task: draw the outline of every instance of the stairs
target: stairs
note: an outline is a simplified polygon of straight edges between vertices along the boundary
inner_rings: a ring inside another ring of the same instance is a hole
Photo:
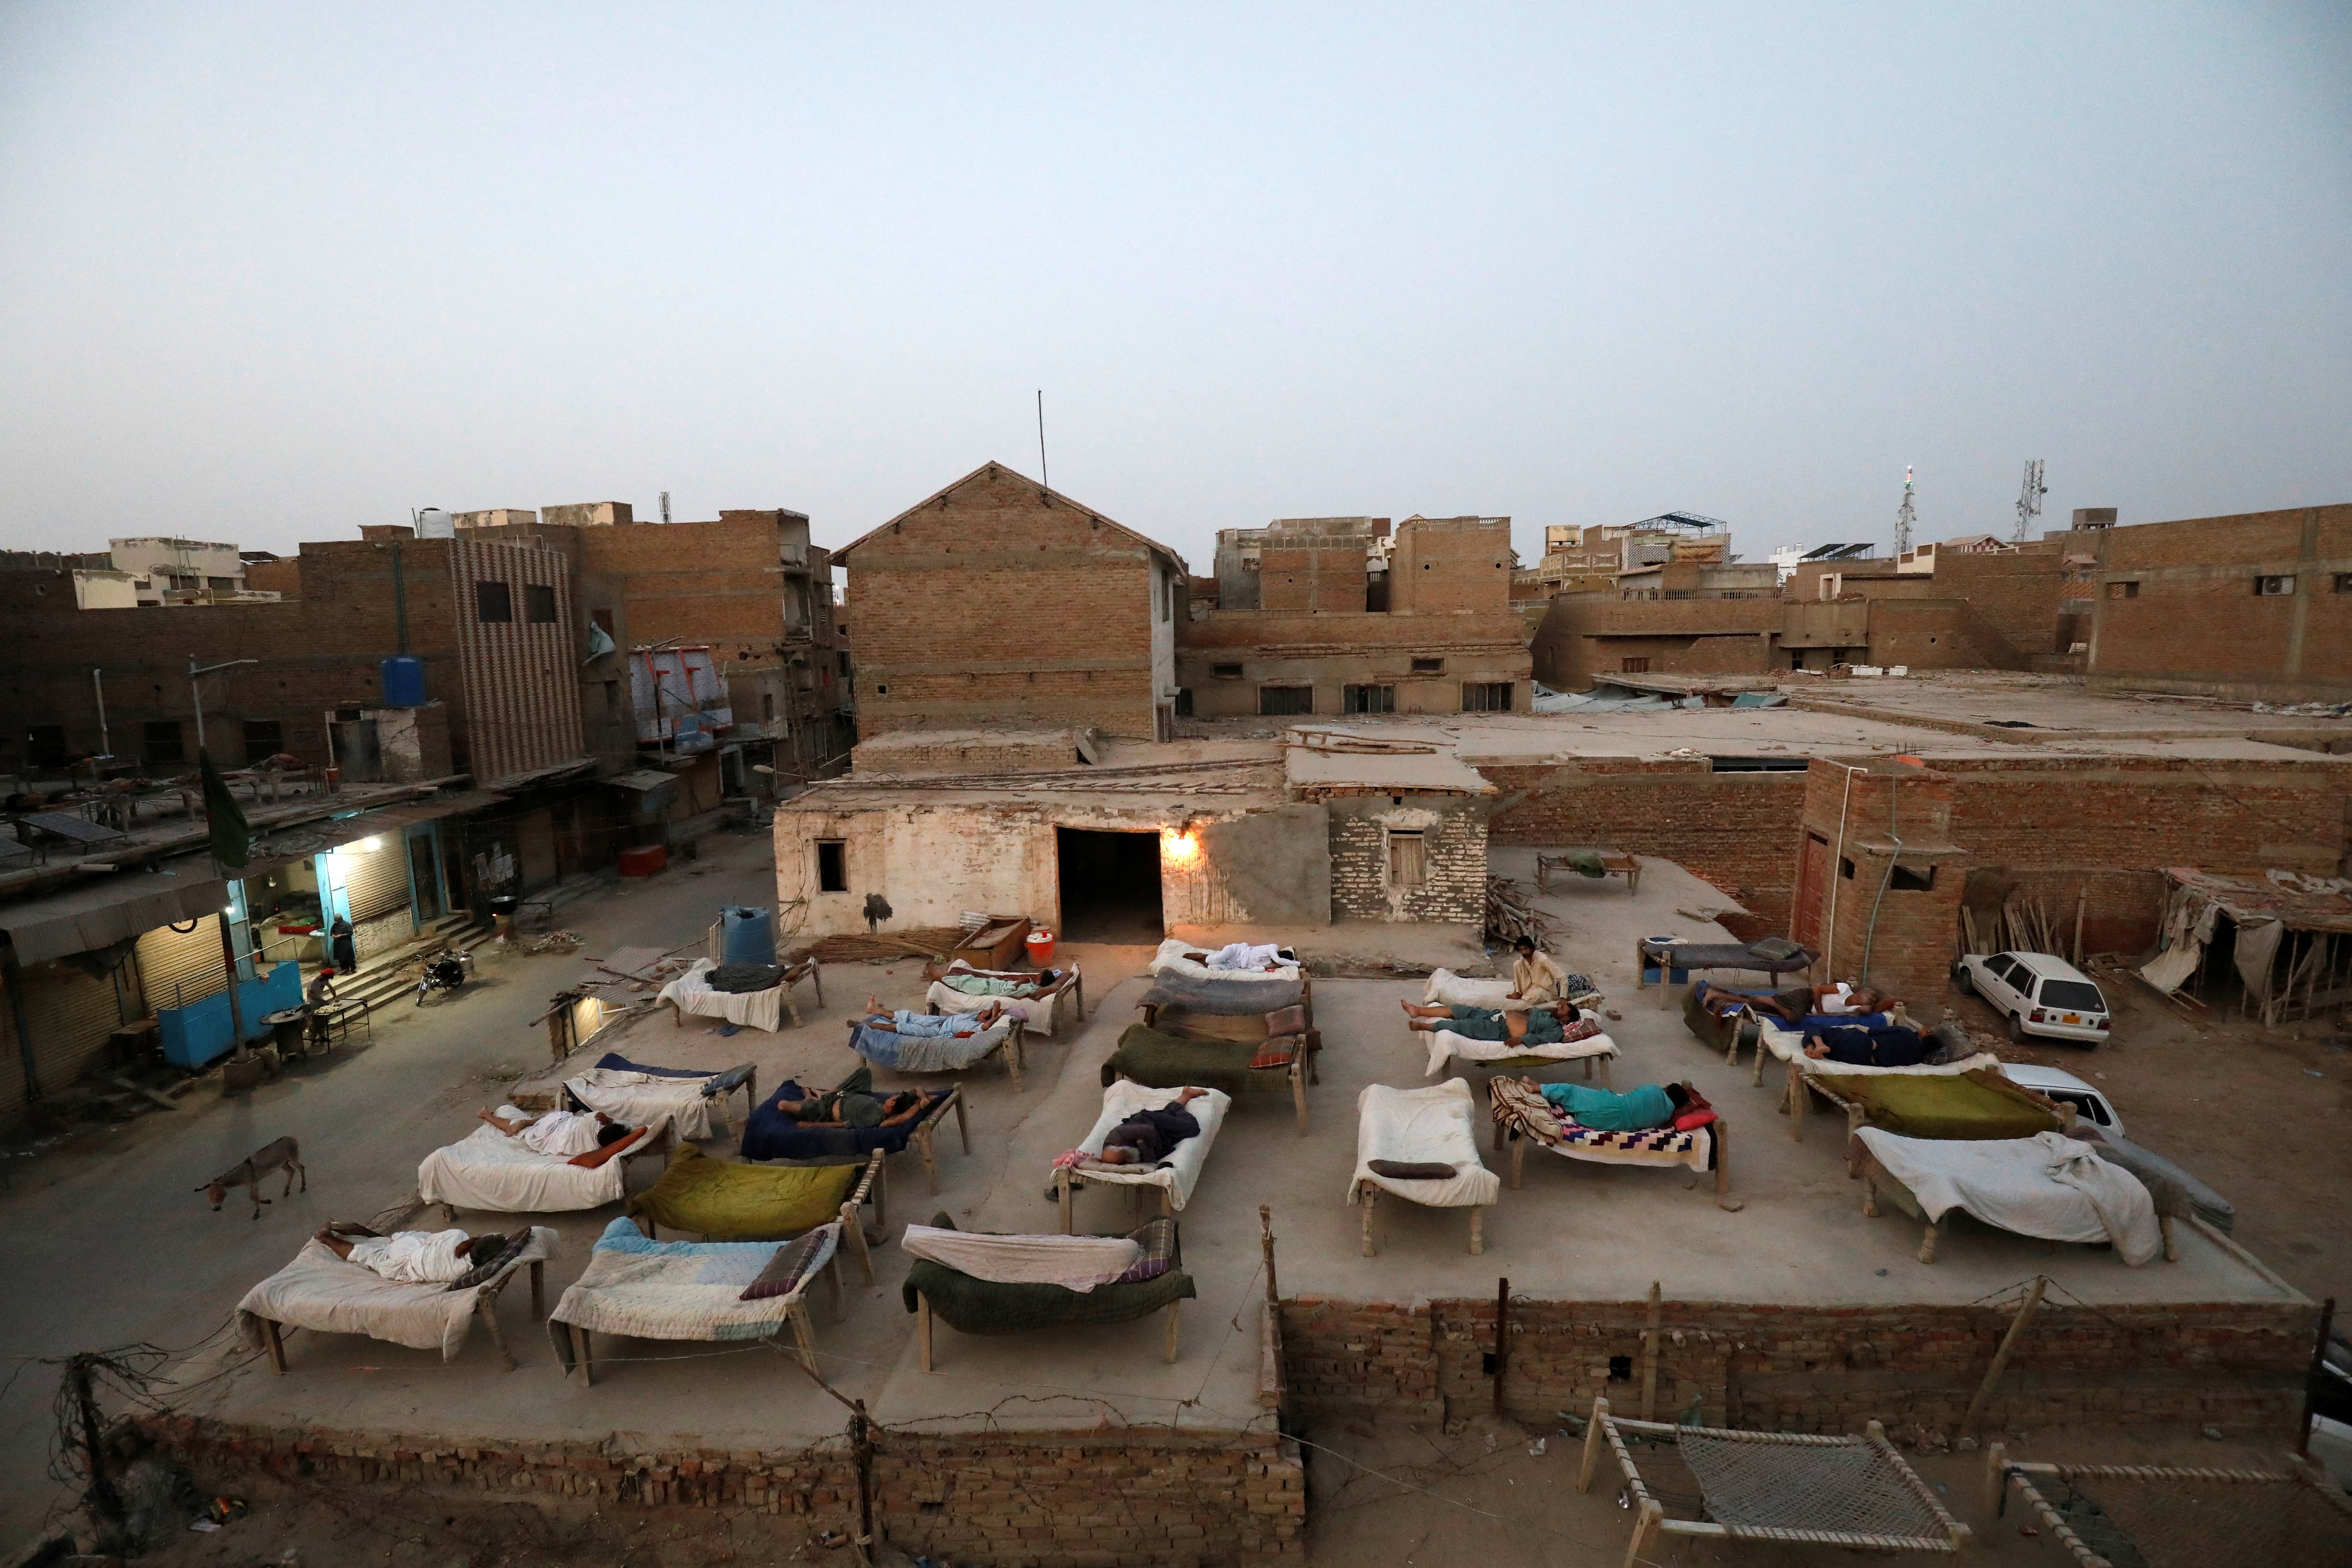
[[[355,979],[337,984],[337,993],[340,997],[362,999],[378,1012],[413,993],[416,979],[415,960],[444,947],[469,952],[495,938],[495,927],[489,919],[458,911],[430,922],[423,934],[402,947],[375,956],[360,970]]]

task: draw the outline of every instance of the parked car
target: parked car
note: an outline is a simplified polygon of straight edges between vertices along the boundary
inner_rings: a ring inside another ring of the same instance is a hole
[[[1962,991],[1975,994],[2007,1018],[2010,1039],[2022,1042],[2029,1035],[2095,1046],[2107,1037],[2110,1026],[2109,1008],[2096,984],[2058,956],[2035,952],[2006,952],[1988,955],[1967,955],[1955,962],[1951,974]]]
[[[2002,1062],[1999,1069],[2005,1078],[2048,1099],[2074,1107],[2081,1121],[2106,1133],[2121,1138],[2125,1132],[2122,1118],[2100,1089],[2063,1069],[2021,1062]]]

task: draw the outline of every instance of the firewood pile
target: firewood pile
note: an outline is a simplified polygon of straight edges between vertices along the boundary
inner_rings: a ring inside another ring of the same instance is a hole
[[[893,932],[838,934],[819,939],[804,951],[824,963],[887,961],[913,957],[928,960],[942,955],[958,945],[961,934],[956,927],[941,928],[919,928]]]
[[[1530,938],[1539,950],[1549,950],[1553,935],[1546,919],[1534,910],[1531,900],[1516,879],[1490,874],[1486,879],[1484,932],[1488,939],[1507,946],[1514,944],[1522,935]]]

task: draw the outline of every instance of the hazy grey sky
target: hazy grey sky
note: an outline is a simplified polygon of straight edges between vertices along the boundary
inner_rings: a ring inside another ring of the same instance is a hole
[[[2048,521],[2078,505],[2117,504],[2126,521],[2352,500],[2352,6],[303,6],[6,5],[0,19],[0,545],[88,549],[112,534],[173,531],[281,550],[436,503],[455,510],[614,499],[703,518],[723,506],[793,506],[837,544],[991,458],[1034,474],[1034,389],[1045,387],[1055,485],[1207,565],[1213,531],[1291,514],[1511,513],[1530,558],[1548,522],[1624,521],[1678,506],[1729,518],[1751,559],[1781,543],[1889,537],[1905,464],[1919,465],[1923,537],[2010,528],[2023,459],[2049,460]]]

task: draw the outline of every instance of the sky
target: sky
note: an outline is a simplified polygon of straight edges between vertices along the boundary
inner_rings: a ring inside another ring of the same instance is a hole
[[[309,6],[0,4],[0,547],[71,550],[166,532],[285,552],[436,505],[455,510],[619,499],[646,517],[780,505],[810,513],[819,543],[842,544],[990,459],[1036,475],[1040,389],[1053,486],[1209,567],[1215,531],[1294,515],[1507,515],[1530,562],[1549,523],[1625,522],[1676,508],[1729,520],[1737,552],[1891,537],[1906,465],[1917,466],[1920,539],[2011,530],[2024,460],[2047,460],[2046,527],[2079,506],[2116,506],[2125,523],[2352,500],[2352,5],[2320,4],[1612,5]]]

